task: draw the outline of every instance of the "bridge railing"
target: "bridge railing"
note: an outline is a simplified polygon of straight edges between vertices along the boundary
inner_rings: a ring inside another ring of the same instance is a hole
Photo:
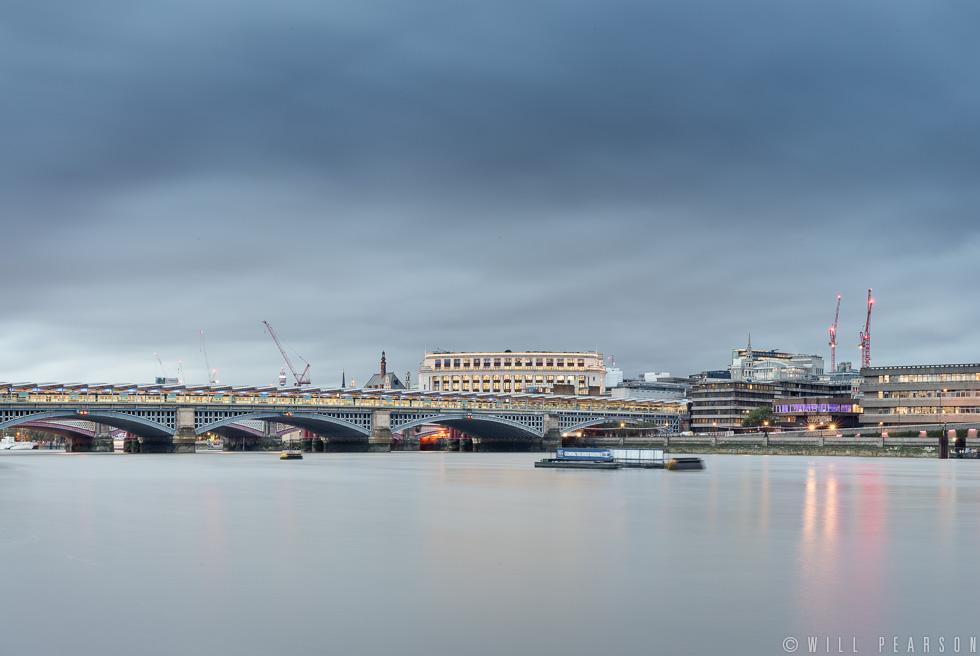
[[[133,393],[106,394],[75,392],[60,393],[44,392],[18,392],[11,394],[0,394],[0,403],[115,405],[183,404],[190,405],[266,405],[300,407],[372,407],[425,409],[571,411],[617,412],[643,414],[682,414],[682,409],[662,406],[651,406],[629,401],[594,398],[545,400],[541,399],[487,399],[402,398],[354,393],[340,396],[319,396],[264,394],[236,395],[225,393],[201,394],[163,393],[155,394]]]

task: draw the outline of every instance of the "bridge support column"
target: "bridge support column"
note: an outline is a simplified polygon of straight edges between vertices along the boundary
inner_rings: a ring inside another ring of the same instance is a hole
[[[94,437],[92,441],[92,446],[91,450],[97,452],[114,452],[114,442],[111,433],[111,428],[102,424],[96,424]]]
[[[372,412],[372,432],[368,439],[368,452],[390,452],[393,439],[393,435],[391,429],[390,411],[384,410],[380,410]]]
[[[72,435],[66,439],[66,452],[72,453],[87,452],[92,452],[94,449],[94,438],[86,435]]]
[[[418,426],[411,428],[407,428],[402,431],[402,439],[398,440],[395,440],[395,447],[400,451],[418,451],[419,449]]]
[[[173,437],[173,446],[172,451],[175,453],[195,453],[196,449],[197,435],[194,429],[194,408],[190,407],[179,407],[177,410],[177,430]]]
[[[544,451],[556,451],[561,445],[562,439],[558,417],[551,415],[544,415],[542,424],[543,432],[543,437],[537,450]]]
[[[277,433],[278,427],[278,423],[263,421],[263,435],[261,439],[261,450],[279,450],[283,449],[283,440]]]

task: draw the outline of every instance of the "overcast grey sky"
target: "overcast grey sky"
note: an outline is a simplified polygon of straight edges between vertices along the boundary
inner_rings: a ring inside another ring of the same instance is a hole
[[[386,350],[390,370],[415,372],[425,350],[593,350],[612,355],[628,375],[657,370],[682,375],[725,366],[751,330],[754,347],[822,354],[829,363],[828,330],[841,293],[838,358],[856,363],[868,287],[874,287],[872,364],[979,362],[977,273],[980,248],[980,4],[974,0],[510,1],[484,3],[432,0],[147,2],[41,0],[0,5],[0,199],[4,270],[0,381],[148,382],[160,372],[156,351],[173,377],[180,358],[189,383],[206,381],[198,331],[205,330],[209,360],[225,384],[262,384],[274,381],[283,361],[260,321],[265,320],[310,364],[314,385],[339,384],[341,368],[364,384]]]

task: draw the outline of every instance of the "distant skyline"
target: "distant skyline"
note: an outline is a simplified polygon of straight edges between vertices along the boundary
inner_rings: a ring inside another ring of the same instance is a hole
[[[972,1],[852,0],[652,2],[505,2],[478,6],[434,0],[315,3],[307,1],[79,3],[54,1],[0,6],[0,131],[0,209],[5,279],[0,327],[0,380],[143,383],[159,375],[156,352],[173,377],[180,358],[190,383],[207,381],[199,333],[204,329],[209,360],[224,384],[274,383],[283,361],[262,320],[309,363],[314,386],[338,385],[342,369],[361,385],[377,370],[384,349],[390,371],[415,373],[425,350],[599,350],[630,376],[654,370],[681,376],[726,366],[751,330],[753,347],[822,355],[829,366],[828,328],[841,293],[837,360],[858,364],[867,290],[873,287],[872,365],[980,362],[976,273],[980,251],[979,4]]]

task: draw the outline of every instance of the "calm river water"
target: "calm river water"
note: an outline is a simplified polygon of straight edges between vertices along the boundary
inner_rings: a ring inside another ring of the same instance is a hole
[[[422,655],[773,654],[820,653],[949,653],[970,653],[970,639],[980,634],[977,557],[980,552],[980,462],[783,456],[707,456],[705,472],[535,470],[535,454],[394,453],[390,454],[309,454],[301,461],[279,461],[277,454],[122,455],[10,452],[0,455],[0,655],[290,655],[323,654],[407,656]]]

